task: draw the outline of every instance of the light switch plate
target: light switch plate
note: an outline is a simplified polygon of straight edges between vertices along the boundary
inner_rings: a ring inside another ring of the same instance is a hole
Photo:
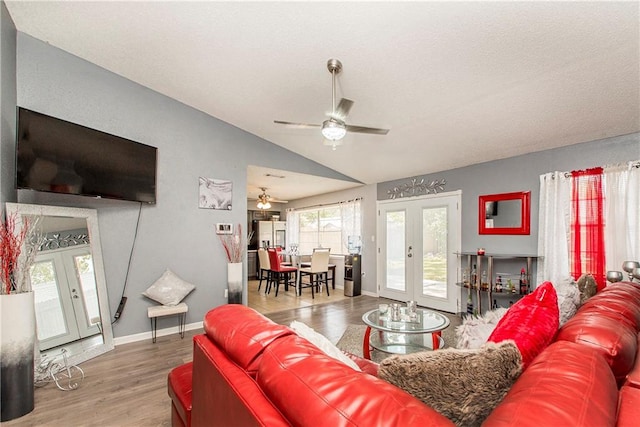
[[[216,226],[216,234],[233,234],[233,225],[230,223],[217,223]]]

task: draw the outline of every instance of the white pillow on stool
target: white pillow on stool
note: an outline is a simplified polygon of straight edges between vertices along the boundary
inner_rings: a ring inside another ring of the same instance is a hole
[[[167,269],[160,278],[156,280],[153,284],[141,294],[163,305],[174,306],[180,303],[195,287],[193,284],[185,281],[176,275],[171,270]]]

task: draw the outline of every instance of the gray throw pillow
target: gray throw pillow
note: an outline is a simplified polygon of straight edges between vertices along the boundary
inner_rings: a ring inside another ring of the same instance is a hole
[[[421,352],[408,355],[392,356],[383,360],[380,365],[378,376],[412,395],[451,420],[457,425],[467,427],[479,426],[505,396],[522,371],[522,360],[519,350],[512,341],[504,341],[498,344],[488,343],[479,349],[462,350],[458,349],[449,349]]]
[[[580,299],[581,297],[577,282],[574,281],[572,277],[569,277],[564,280],[560,280],[557,284],[554,284],[558,299],[559,315],[560,313],[559,322],[559,326],[564,325],[570,318],[574,316],[580,305]]]
[[[590,297],[594,296],[597,292],[597,284],[594,277],[589,274],[583,274],[578,280],[578,288],[580,292],[580,305],[583,305]]]
[[[156,280],[153,284],[141,294],[163,305],[174,306],[180,303],[195,287],[194,285],[183,280],[170,270],[167,269],[160,278]]]

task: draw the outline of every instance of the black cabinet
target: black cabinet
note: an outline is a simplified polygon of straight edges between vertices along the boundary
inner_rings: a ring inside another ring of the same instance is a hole
[[[344,288],[344,296],[357,296],[361,295],[361,255],[345,255]]]
[[[251,279],[256,278],[258,266],[257,253],[256,251],[248,251],[247,255],[248,267],[248,277]]]

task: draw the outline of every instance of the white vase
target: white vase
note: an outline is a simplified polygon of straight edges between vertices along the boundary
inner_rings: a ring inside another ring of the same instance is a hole
[[[242,262],[238,263],[228,263],[228,269],[227,273],[228,277],[228,303],[233,304],[242,304],[243,278],[243,263]]]
[[[22,416],[32,411],[34,407],[34,348],[36,340],[36,327],[34,297],[34,292],[0,295],[0,401],[1,422],[8,421]]]

